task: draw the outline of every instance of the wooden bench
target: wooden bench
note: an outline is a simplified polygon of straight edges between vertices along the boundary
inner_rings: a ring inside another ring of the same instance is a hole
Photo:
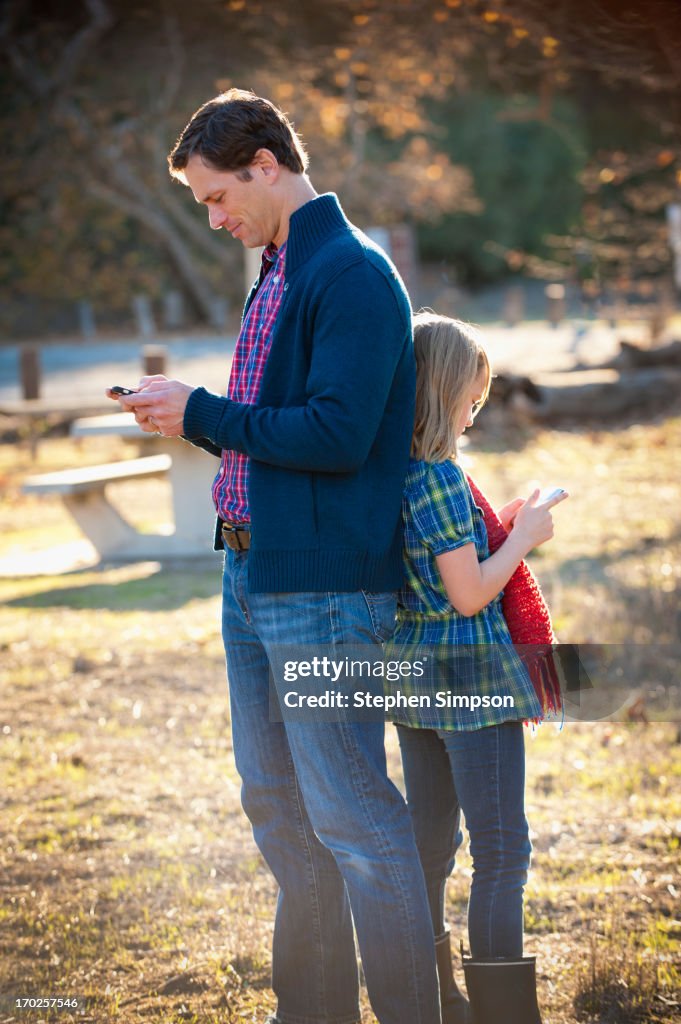
[[[58,494],[88,539],[103,558],[129,559],[154,556],[156,540],[159,553],[163,551],[164,535],[145,535],[138,532],[107,499],[106,490],[109,484],[128,480],[155,477],[167,474],[171,466],[171,458],[167,453],[130,460],[47,473],[27,477],[21,490],[29,494]]]
[[[149,551],[149,559],[161,560],[211,557],[215,517],[215,510],[211,495],[212,485],[218,465],[214,457],[183,441],[141,431],[133,414],[119,412],[92,418],[80,418],[73,424],[72,435],[80,439],[108,436],[133,441],[144,446],[149,453],[168,455],[172,461],[167,479],[170,485],[174,529],[160,535],[145,534],[145,543],[137,545],[137,556],[143,558],[142,550]]]

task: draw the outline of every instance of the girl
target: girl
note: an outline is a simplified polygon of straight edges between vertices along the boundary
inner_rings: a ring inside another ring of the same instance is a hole
[[[491,366],[476,332],[466,324],[430,313],[419,313],[413,322],[417,377],[415,428],[403,503],[406,582],[400,597],[397,628],[390,648],[430,666],[426,681],[419,679],[420,708],[401,708],[390,715],[398,726],[408,803],[427,885],[438,958],[443,1024],[541,1024],[535,989],[534,958],[523,958],[522,902],[531,849],[524,809],[524,759],[523,720],[539,718],[543,711],[527,672],[514,648],[501,607],[502,590],[527,553],[553,536],[551,507],[568,496],[564,493],[540,505],[536,490],[527,501],[516,499],[497,513],[509,536],[491,557],[483,517],[457,459],[457,442],[489,395]],[[468,914],[471,957],[464,962],[470,1007],[453,980],[449,936],[444,919],[445,884],[461,841],[460,811],[465,815],[474,867]]]

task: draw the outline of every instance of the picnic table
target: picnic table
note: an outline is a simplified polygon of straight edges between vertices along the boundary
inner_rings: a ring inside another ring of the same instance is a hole
[[[217,470],[217,459],[180,439],[142,432],[131,413],[117,413],[80,418],[73,422],[71,436],[83,438],[108,435],[136,441],[145,454],[138,458],[44,474],[27,478],[23,489],[28,493],[49,493],[58,494],[102,559],[135,560],[183,558],[209,554],[215,514],[211,498],[211,483]],[[171,488],[174,524],[171,532],[141,533],[109,501],[107,491],[109,485],[124,480],[139,479],[167,475]]]
[[[63,397],[0,400],[0,415],[17,419],[26,426],[26,434],[30,447],[32,459],[36,457],[40,431],[40,424],[52,420],[71,422],[83,415],[84,411],[94,414],[105,409],[107,400],[103,399],[92,400],[84,406],[83,398]]]

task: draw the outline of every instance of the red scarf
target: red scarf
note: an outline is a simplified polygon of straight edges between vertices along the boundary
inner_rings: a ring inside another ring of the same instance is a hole
[[[538,582],[526,562],[522,561],[511,576],[504,589],[502,608],[514,645],[519,645],[518,653],[529,674],[545,715],[551,712],[557,713],[562,707],[560,683],[553,656],[553,647],[557,642],[554,634],[549,612]],[[482,511],[487,532],[490,555],[494,553],[507,538],[508,534],[495,511],[471,478],[466,476],[476,504]]]

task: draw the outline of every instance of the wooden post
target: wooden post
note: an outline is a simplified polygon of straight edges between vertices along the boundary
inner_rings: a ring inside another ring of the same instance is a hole
[[[86,340],[90,340],[95,338],[97,332],[93,308],[91,303],[85,299],[78,302],[78,318],[82,337]]]
[[[36,344],[21,345],[20,354],[20,377],[23,399],[28,400],[40,398],[41,381],[40,349]]]
[[[217,297],[212,300],[210,323],[213,329],[220,332],[224,331],[226,324],[229,307],[226,297]]]
[[[505,323],[510,327],[516,326],[524,319],[525,301],[525,296],[523,287],[519,285],[514,285],[506,288],[504,295],[502,317]]]
[[[138,294],[133,297],[132,304],[133,310],[138,332],[142,337],[147,338],[153,336],[156,332],[151,301],[148,296],[142,294]]]
[[[169,330],[179,329],[183,327],[185,318],[184,309],[184,301],[182,293],[177,290],[169,290],[163,294],[162,302],[164,327]]]
[[[159,374],[166,375],[167,367],[167,350],[165,346],[157,345],[147,345],[143,347],[143,361],[144,375],[149,376]]]
[[[547,318],[554,328],[557,327],[560,322],[565,316],[566,311],[565,294],[565,287],[561,284],[548,284],[545,289],[545,294],[547,301]]]
[[[262,261],[262,255],[263,249],[259,247],[251,248],[244,248],[244,294],[247,295],[252,287],[260,272]]]
[[[389,254],[401,277],[410,296],[415,298],[418,291],[418,259],[415,230],[410,223],[401,223],[391,226],[389,233],[390,245]]]

